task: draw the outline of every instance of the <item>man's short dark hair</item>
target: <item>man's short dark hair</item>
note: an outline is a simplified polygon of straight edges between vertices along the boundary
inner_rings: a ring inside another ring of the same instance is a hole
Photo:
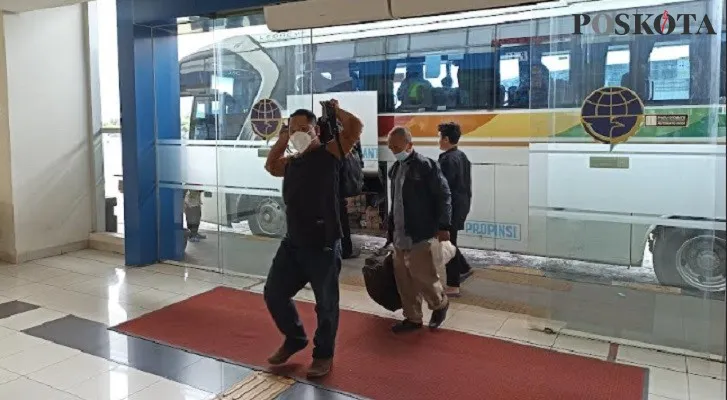
[[[439,131],[442,137],[448,138],[449,142],[454,145],[458,144],[461,136],[461,129],[458,123],[453,122],[444,123],[439,125]]]
[[[314,124],[315,124],[317,120],[317,116],[311,111],[306,109],[299,109],[290,115],[290,118],[302,116],[306,118],[309,123]]]

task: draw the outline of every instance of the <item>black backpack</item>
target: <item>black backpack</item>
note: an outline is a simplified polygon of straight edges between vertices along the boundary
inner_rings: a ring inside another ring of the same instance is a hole
[[[363,171],[363,161],[362,161],[359,148],[358,151],[352,151],[342,160],[341,171],[339,180],[340,188],[340,194],[342,198],[346,198],[356,196],[362,193],[364,180]],[[341,144],[336,136],[336,141],[341,154],[344,154]]]

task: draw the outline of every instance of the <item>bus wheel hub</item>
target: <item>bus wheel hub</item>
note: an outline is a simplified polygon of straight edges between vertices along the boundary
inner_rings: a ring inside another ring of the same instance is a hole
[[[267,199],[260,204],[257,215],[258,224],[263,234],[270,235],[279,235],[284,228],[285,220],[283,211],[279,203],[271,199]]]
[[[678,250],[676,254],[676,261],[677,271],[685,281],[694,287],[706,291],[716,291],[723,290],[726,282],[725,271],[726,254],[725,240],[709,235],[701,235],[690,239],[684,242]]]

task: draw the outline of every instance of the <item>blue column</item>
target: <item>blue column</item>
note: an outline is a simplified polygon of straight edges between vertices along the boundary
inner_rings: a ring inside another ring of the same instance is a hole
[[[153,30],[154,42],[153,50],[156,100],[156,120],[157,136],[158,140],[181,139],[180,102],[180,84],[178,54],[177,25],[171,25]],[[158,186],[159,218],[159,258],[163,260],[173,260],[182,261],[184,257],[183,196],[183,190],[178,187],[171,187]],[[163,155],[179,149],[179,145],[161,144],[157,143],[157,153],[158,161],[163,157],[156,171],[163,176],[162,168],[173,168],[173,172],[181,171],[180,157],[167,157]]]
[[[134,0],[117,0],[117,18],[120,90],[122,125],[122,154],[124,182],[125,258],[126,265],[144,265],[154,263],[162,259],[182,259],[184,246],[168,239],[169,235],[161,235],[158,233],[181,231],[181,215],[181,195],[171,196],[167,194],[160,196],[158,185],[156,141],[157,135],[163,138],[179,138],[179,95],[176,33],[134,24]],[[164,118],[155,118],[158,114]]]

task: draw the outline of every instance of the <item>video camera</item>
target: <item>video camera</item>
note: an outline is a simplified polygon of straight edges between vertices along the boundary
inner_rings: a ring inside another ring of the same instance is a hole
[[[321,101],[322,109],[322,115],[318,119],[317,124],[320,133],[319,136],[321,143],[327,143],[337,138],[341,131],[341,126],[337,118],[336,109],[330,101]]]

